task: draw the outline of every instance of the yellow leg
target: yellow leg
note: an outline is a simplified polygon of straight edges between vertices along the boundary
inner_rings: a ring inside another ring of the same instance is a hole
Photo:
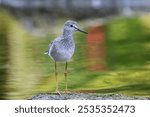
[[[65,93],[66,93],[68,89],[67,88],[67,69],[68,63],[66,61],[65,68],[65,73],[64,71],[65,79]]]
[[[58,89],[58,79],[57,78],[58,74],[57,69],[57,64],[55,60],[55,75],[56,83],[56,87],[55,92],[59,92]]]

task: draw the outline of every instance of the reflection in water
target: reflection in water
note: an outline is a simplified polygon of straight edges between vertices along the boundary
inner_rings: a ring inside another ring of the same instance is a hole
[[[8,32],[8,28],[9,28],[7,21],[6,22],[4,17],[3,19],[3,14],[0,13],[0,99],[5,99],[7,90],[6,87],[7,89],[7,81],[9,66],[9,49],[8,34],[7,36]]]
[[[71,90],[78,90],[101,93],[121,93],[129,95],[148,96],[150,95],[150,84],[149,69],[150,64],[149,60],[150,56],[149,52],[150,48],[150,41],[149,43],[150,34],[146,33],[143,33],[139,22],[136,17],[135,19],[125,19],[110,23],[105,27],[103,26],[89,27],[89,34],[85,37],[79,33],[75,33],[76,51],[71,62],[70,61],[69,69],[68,88]],[[36,93],[47,92],[52,92],[55,87],[55,81],[54,74],[53,61],[48,57],[43,54],[47,49],[47,45],[53,37],[53,36],[38,39],[24,32],[22,28],[13,20],[6,20],[11,18],[5,17],[0,15],[0,99],[26,99]],[[62,91],[64,88],[64,78],[62,72],[64,69],[60,63],[58,68],[59,72],[59,84]],[[2,21],[2,19],[6,19]]]
[[[36,62],[37,56],[35,60],[34,56],[36,52],[31,47],[33,40],[31,43],[31,36],[30,36],[23,31],[23,30],[15,20],[5,12],[4,11],[0,11],[0,99],[22,99],[26,97],[28,97],[36,91],[35,88],[37,84],[41,79],[42,74],[39,70],[37,64],[36,66]]]
[[[0,30],[0,99],[5,99],[7,90],[6,89],[7,85],[6,87],[8,72],[8,66],[9,68],[8,63],[9,59],[8,50],[9,49],[8,46],[8,40],[6,36],[7,35],[2,34]]]
[[[105,40],[103,28],[102,26],[98,26],[96,27],[90,27],[88,33],[89,31],[89,33],[86,38],[87,44],[87,55],[88,61],[90,61],[88,68],[89,70],[94,71],[104,70],[105,69],[104,60],[104,38]]]
[[[39,82],[40,82],[42,74],[40,70],[39,62],[37,60],[39,59],[37,55],[35,58],[36,53],[35,46],[36,48],[36,44],[34,44],[34,40],[23,31],[19,30],[18,31],[19,34],[15,33],[15,30],[11,30],[11,34],[12,34],[10,41],[10,53],[9,55],[10,59],[9,63],[11,68],[9,72],[9,82],[7,82],[7,84],[9,88],[9,93],[7,93],[9,99],[21,99],[29,97],[31,95],[36,92],[36,87]],[[19,27],[16,28],[20,29]]]

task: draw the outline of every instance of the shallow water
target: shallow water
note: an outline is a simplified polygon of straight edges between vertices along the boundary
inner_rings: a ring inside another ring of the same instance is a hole
[[[103,27],[99,26],[95,27],[89,27],[88,30],[89,34],[86,35],[79,33],[74,34],[76,45],[76,50],[72,59],[69,64],[68,87],[70,91],[88,92],[101,93],[119,93],[127,95],[150,96],[150,73],[149,68],[150,63],[149,56],[149,46],[144,46],[150,42],[148,40],[142,41],[142,43],[140,39],[136,39],[129,42],[126,40],[117,41],[113,41],[114,37],[116,39],[121,35],[114,31],[113,26],[115,24],[111,24]],[[53,92],[55,88],[54,68],[54,64],[52,60],[47,56],[43,54],[47,49],[47,46],[49,43],[56,35],[48,36],[38,39],[20,31],[17,35],[17,33],[11,34],[15,37],[9,38],[1,38],[0,47],[0,99],[26,99],[33,95],[37,93],[46,92]],[[60,90],[64,90],[64,78],[63,74],[64,70],[64,63],[58,63],[59,76],[59,84]],[[122,28],[121,24],[116,23],[115,27],[117,31],[116,25]],[[145,38],[149,38],[149,35],[145,35],[145,37],[141,34]],[[131,31],[132,36],[136,33]],[[111,40],[112,34],[112,29],[114,34]],[[136,46],[141,47],[139,50]],[[133,24],[135,26],[138,24]]]

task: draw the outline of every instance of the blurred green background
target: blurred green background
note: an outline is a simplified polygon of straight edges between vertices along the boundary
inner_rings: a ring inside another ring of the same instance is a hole
[[[29,6],[27,7],[17,0],[14,4],[8,3],[4,1],[0,3],[0,99],[26,99],[35,94],[45,92],[53,92],[55,89],[54,66],[54,62],[46,55],[43,54],[47,49],[49,43],[62,32],[64,22],[69,19],[76,20],[84,30],[90,33],[86,35],[78,32],[74,33],[74,37],[76,45],[76,50],[72,59],[69,64],[68,89],[73,92],[112,93],[122,94],[132,96],[141,96],[150,97],[150,12],[150,3],[148,7],[149,0],[145,0],[142,7],[133,6],[132,0],[121,0],[122,3],[115,1],[112,7],[112,0],[106,0],[106,4],[102,4],[104,0],[86,0],[89,2],[83,2],[75,0],[77,5],[81,8],[81,12],[76,6],[72,7],[71,6],[74,2],[66,0],[62,1],[70,6],[64,6],[64,10],[62,6],[62,11],[54,8],[58,7],[59,0],[44,0],[47,1],[52,1],[52,3],[47,4],[47,7],[40,5],[46,2],[39,2],[39,7],[38,5],[34,8],[34,1],[24,0],[24,3],[28,2]],[[65,87],[63,74],[64,70],[64,63],[59,63],[59,88],[63,91]],[[88,13],[83,12],[83,9],[90,10],[91,6],[87,5],[92,5],[92,11]],[[50,5],[55,3],[56,7]],[[138,2],[141,4],[139,0],[133,0]],[[123,7],[119,8],[123,5],[125,6]],[[48,5],[52,6],[49,8]]]

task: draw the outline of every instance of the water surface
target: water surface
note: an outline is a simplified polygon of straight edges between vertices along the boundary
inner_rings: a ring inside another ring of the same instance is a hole
[[[69,64],[68,74],[69,72],[68,81],[68,87],[70,91],[90,92],[103,93],[118,93],[126,95],[150,96],[150,53],[149,55],[150,47],[150,33],[145,32],[144,27],[139,19],[135,18],[123,18],[121,19],[114,20],[109,23],[102,26],[97,26],[87,27],[88,35],[80,34],[82,33],[76,32],[74,35],[76,46],[76,50],[72,59]],[[48,43],[58,35],[48,35],[44,37],[35,37],[25,32],[23,28],[16,23],[10,24],[11,26],[3,30],[1,25],[3,24],[0,23],[0,67],[0,99],[26,99],[33,95],[37,93],[46,92],[53,92],[55,88],[54,67],[54,62],[47,56],[43,54],[47,49]],[[59,79],[59,87],[62,92],[65,88],[63,71],[64,73],[64,63],[58,63]],[[3,25],[3,27],[7,27],[7,25]]]

